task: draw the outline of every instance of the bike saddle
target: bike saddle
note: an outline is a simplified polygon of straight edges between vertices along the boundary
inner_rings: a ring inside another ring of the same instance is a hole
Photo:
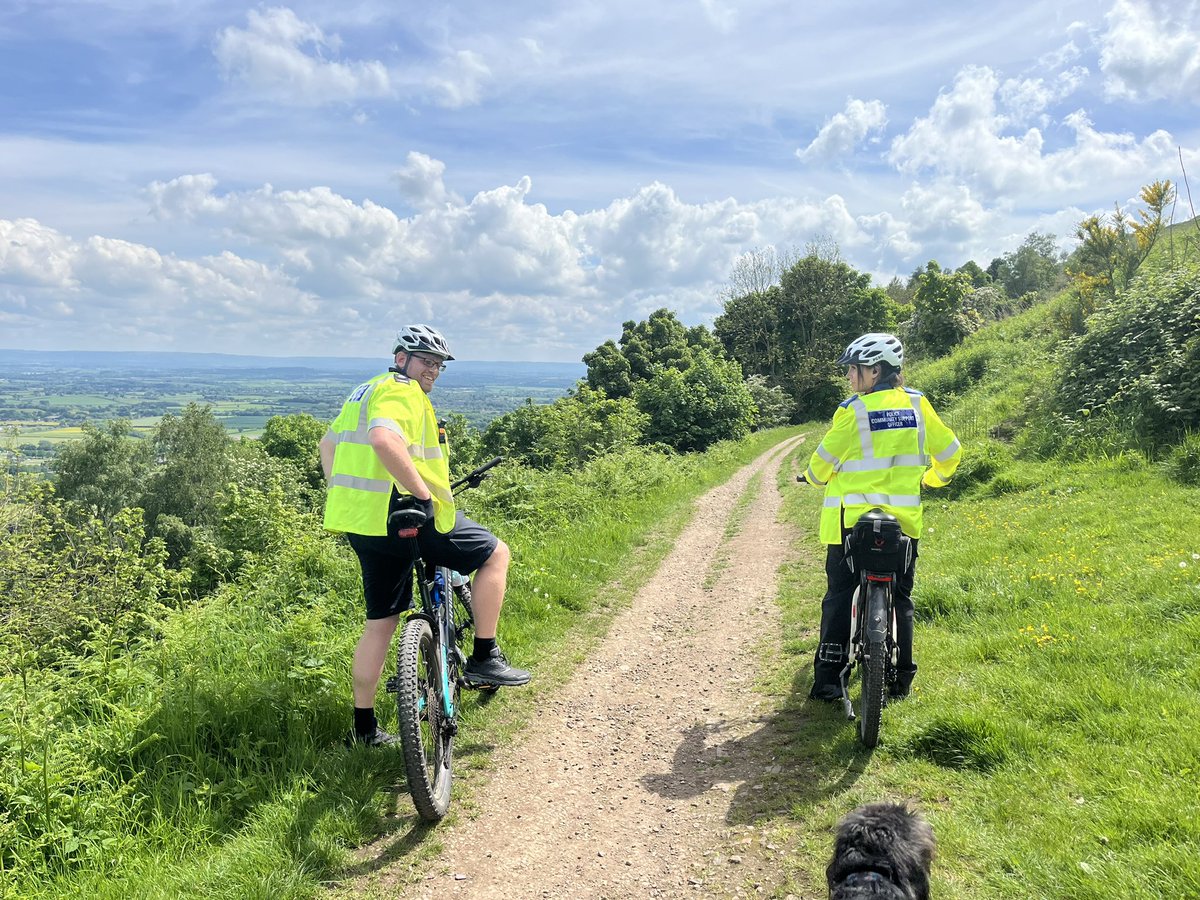
[[[414,500],[402,500],[398,508],[388,516],[388,533],[398,533],[404,537],[412,537],[426,523],[427,517],[423,509],[415,505]]]

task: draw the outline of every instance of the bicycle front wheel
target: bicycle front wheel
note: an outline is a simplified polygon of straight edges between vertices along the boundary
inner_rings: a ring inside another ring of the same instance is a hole
[[[860,738],[865,746],[873,748],[877,745],[881,726],[881,720],[884,696],[886,649],[885,643],[876,641],[868,643],[864,663],[859,724]]]
[[[453,731],[443,714],[441,667],[433,634],[428,621],[415,617],[405,624],[398,658],[397,699],[400,737],[405,761],[409,792],[419,815],[427,821],[437,821],[444,817],[450,805]]]
[[[864,653],[862,683],[860,699],[859,736],[865,747],[874,748],[878,743],[884,699],[888,650],[885,631],[879,638],[874,636],[884,625],[889,612],[886,589],[874,586],[869,593],[867,609],[868,624],[864,632]]]

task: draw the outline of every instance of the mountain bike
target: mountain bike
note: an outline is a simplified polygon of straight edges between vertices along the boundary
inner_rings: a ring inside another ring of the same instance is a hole
[[[847,664],[840,674],[843,703],[848,720],[855,721],[856,715],[849,693],[848,682],[854,666],[861,666],[862,672],[858,719],[859,737],[865,746],[872,748],[878,744],[885,694],[897,680],[897,626],[893,600],[894,588],[900,576],[911,564],[912,545],[894,516],[876,508],[862,515],[846,537],[846,559],[852,570],[858,573],[860,582],[852,597],[850,647]]]
[[[416,537],[427,516],[419,507],[403,505],[389,516],[388,531],[410,541],[415,597],[420,596],[402,629],[397,658],[397,673],[387,679],[386,690],[396,695],[400,739],[410,795],[421,819],[434,822],[444,817],[450,804],[454,739],[457,735],[460,687],[471,687],[461,677],[468,658],[462,649],[474,624],[470,580],[456,572],[423,561]],[[504,457],[497,457],[451,485],[451,491],[476,487]]]

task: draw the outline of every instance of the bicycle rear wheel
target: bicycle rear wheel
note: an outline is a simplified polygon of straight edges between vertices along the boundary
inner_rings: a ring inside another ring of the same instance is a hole
[[[405,625],[398,657],[397,700],[400,737],[405,761],[409,792],[419,815],[427,821],[437,821],[444,817],[450,805],[453,732],[443,716],[441,671],[436,645],[430,625],[425,619],[412,618]]]

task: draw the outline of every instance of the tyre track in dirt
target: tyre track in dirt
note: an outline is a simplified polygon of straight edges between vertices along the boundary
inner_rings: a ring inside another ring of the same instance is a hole
[[[647,898],[734,896],[742,884],[769,886],[778,878],[762,855],[726,856],[738,835],[730,823],[733,798],[762,777],[762,761],[744,741],[760,726],[762,701],[750,690],[759,673],[757,647],[778,640],[777,569],[788,553],[796,530],[776,521],[782,500],[775,484],[780,465],[802,436],[781,442],[697,501],[695,514],[660,567],[614,621],[606,637],[551,702],[543,704],[514,745],[496,751],[493,774],[477,795],[481,811],[442,832],[443,853],[429,864],[423,880],[389,889],[404,898]],[[732,515],[739,519],[736,536],[723,542]],[[737,503],[748,485],[755,493],[748,503]]]

